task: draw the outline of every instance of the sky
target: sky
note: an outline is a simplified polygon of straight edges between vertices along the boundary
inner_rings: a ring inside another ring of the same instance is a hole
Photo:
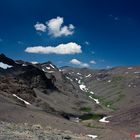
[[[44,62],[51,61],[58,66],[73,66],[78,67],[101,68],[108,68],[118,66],[125,66],[140,65],[140,0],[19,0],[0,0],[0,52],[15,60],[20,59],[31,62]]]

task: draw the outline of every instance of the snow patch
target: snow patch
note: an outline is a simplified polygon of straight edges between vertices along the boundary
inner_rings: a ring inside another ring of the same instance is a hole
[[[49,70],[50,68],[51,67],[47,67],[45,68]]]
[[[67,76],[66,77],[67,79],[71,81],[74,81],[72,79]]]
[[[34,61],[30,62],[33,64],[38,64],[38,62]]]
[[[140,73],[140,71],[136,71],[133,73],[138,74]]]
[[[133,69],[133,67],[128,67],[129,70]]]
[[[105,117],[104,117],[98,121],[104,123],[108,123],[111,122],[105,119],[107,119],[111,117],[112,116],[107,116]]]
[[[83,75],[81,73],[77,73],[79,75]]]
[[[24,67],[28,65],[26,64],[22,64],[23,67],[24,65]]]
[[[51,67],[55,69],[55,68],[51,63],[50,65]]]
[[[22,101],[26,104],[28,105],[32,105],[30,103],[19,97],[15,94],[13,94],[13,96]]]
[[[75,78],[76,81],[79,81],[77,80],[79,79]]]
[[[110,106],[111,105],[107,105],[108,109]]]
[[[88,78],[92,76],[91,74],[90,74],[84,77]]]
[[[78,84],[81,84],[81,80],[78,80]]]
[[[0,62],[0,67],[4,69],[10,68],[13,67],[13,66],[5,64],[2,62]]]
[[[112,80],[108,80],[108,83],[112,82],[110,81]]]
[[[97,138],[99,136],[95,135],[92,135],[91,134],[87,135],[87,136],[93,139]]]
[[[80,89],[85,92],[89,91],[88,90],[85,85],[79,85]]]
[[[94,94],[94,92],[92,91],[90,91],[90,94]]]
[[[90,98],[96,102],[96,104],[99,104],[100,103],[98,99],[96,99],[91,96],[88,97]]]

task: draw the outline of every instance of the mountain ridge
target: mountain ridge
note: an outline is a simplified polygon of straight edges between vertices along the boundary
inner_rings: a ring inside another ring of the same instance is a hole
[[[140,66],[126,67],[118,67],[109,69],[95,70],[86,68],[82,68],[64,67],[59,68],[49,61],[45,63],[38,63],[34,64],[20,60],[13,60],[9,58],[2,54],[0,57],[0,63],[2,63],[6,65],[6,67],[0,69],[0,121],[23,123],[28,122],[29,124],[35,122],[41,123],[41,125],[46,125],[48,124],[58,128],[64,129],[71,130],[75,128],[78,129],[77,133],[83,132],[83,134],[96,133],[98,134],[100,138],[106,133],[114,128],[118,134],[118,129],[132,131],[131,125],[136,128],[132,129],[138,131],[139,127],[135,125],[140,122],[138,112],[137,111],[140,107],[139,101],[140,97],[139,89],[140,90]],[[104,117],[107,117],[108,121],[102,120],[103,122],[98,121]],[[58,122],[53,123],[53,120],[57,120]],[[126,118],[129,114],[130,118]],[[136,118],[136,122],[132,119]],[[48,116],[46,121],[46,115]],[[65,122],[66,124],[62,123]]]

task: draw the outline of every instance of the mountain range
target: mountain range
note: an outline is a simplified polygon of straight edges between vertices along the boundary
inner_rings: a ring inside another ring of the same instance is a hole
[[[140,66],[131,66],[129,67],[123,66],[107,69],[101,69],[77,68],[66,66],[59,68],[49,61],[44,63],[26,62],[22,60],[13,60],[2,54],[0,54],[0,122],[20,124],[26,123],[30,125],[39,124],[44,127],[51,126],[53,130],[57,129],[65,131],[67,130],[73,132],[69,137],[59,138],[61,139],[81,139],[86,140],[90,139],[109,140],[125,140],[123,139],[131,140],[131,132],[138,134],[140,129]],[[58,138],[46,138],[46,132],[45,135],[37,139],[43,140],[43,138],[49,140]],[[8,139],[6,135],[1,137],[4,139]],[[74,138],[75,134],[79,135],[79,137]],[[26,135],[24,135],[23,139],[27,139]]]

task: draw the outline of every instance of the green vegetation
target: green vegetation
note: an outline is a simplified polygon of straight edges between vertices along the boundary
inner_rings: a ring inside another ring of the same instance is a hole
[[[101,101],[102,105],[107,106],[105,107],[112,106],[113,105],[113,101],[106,101],[102,99]]]
[[[118,102],[126,95],[122,94],[119,94],[117,99],[116,102]]]
[[[123,80],[124,78],[124,76],[114,76],[113,78],[113,82],[119,82]]]
[[[103,129],[105,128],[101,126],[92,125],[91,123],[90,123],[89,122],[86,126],[90,128]]]
[[[116,109],[113,105],[114,101],[110,100],[111,101],[107,100],[103,99],[105,98],[100,98],[100,103],[104,106],[111,109],[111,110],[115,111]]]
[[[79,109],[82,111],[85,112],[91,112],[92,109],[89,107],[83,107]]]
[[[105,116],[101,114],[86,114],[82,116],[81,115],[80,119],[85,120],[99,120]]]

